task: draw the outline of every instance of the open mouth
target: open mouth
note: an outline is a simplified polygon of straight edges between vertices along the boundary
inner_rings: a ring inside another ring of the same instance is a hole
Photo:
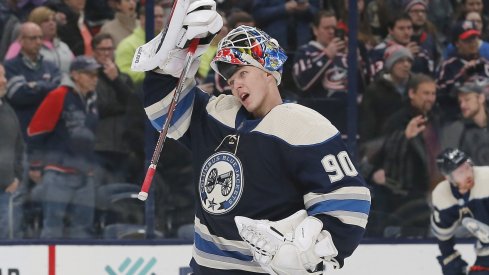
[[[244,101],[249,97],[249,94],[245,93],[241,94],[240,97],[241,101],[245,102]]]

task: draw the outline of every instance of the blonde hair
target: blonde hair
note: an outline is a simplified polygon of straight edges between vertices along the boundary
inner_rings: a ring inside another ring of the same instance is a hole
[[[32,10],[29,15],[27,21],[35,23],[39,25],[44,22],[48,20],[50,17],[55,15],[55,12],[47,7],[41,6]]]

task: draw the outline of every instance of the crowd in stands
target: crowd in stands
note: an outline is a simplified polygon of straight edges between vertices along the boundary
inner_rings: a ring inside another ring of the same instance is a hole
[[[143,108],[142,83],[146,74],[130,70],[134,51],[146,42],[146,9],[143,0],[9,0],[0,2],[0,189],[0,238],[136,238],[135,229],[144,228],[144,204],[135,201],[148,159],[148,124]],[[357,98],[358,110],[358,164],[372,191],[372,206],[366,237],[430,237],[430,193],[443,178],[435,163],[436,156],[446,148],[459,148],[468,154],[475,165],[489,165],[488,107],[486,98],[489,94],[489,0],[358,0]],[[285,100],[309,106],[327,117],[345,135],[347,118],[348,84],[348,0],[217,0],[217,5],[225,24],[202,57],[197,76],[199,87],[210,94],[231,93],[226,81],[212,71],[209,65],[216,52],[218,41],[234,28],[243,24],[259,27],[276,39],[289,55],[283,71],[283,82],[279,87]],[[192,238],[193,207],[194,203],[190,152],[171,139],[165,146],[155,181],[156,225],[158,236]],[[167,20],[172,4],[170,0],[154,0],[154,32],[159,34]]]

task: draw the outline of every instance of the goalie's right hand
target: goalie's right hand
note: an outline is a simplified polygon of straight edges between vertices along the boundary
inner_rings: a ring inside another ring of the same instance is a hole
[[[194,62],[189,72],[188,77],[195,75],[198,65],[198,57],[204,53],[208,47],[212,38],[219,32],[223,25],[223,20],[216,10],[216,3],[212,0],[178,0],[172,14],[171,20],[166,31],[162,30],[155,38],[137,49],[133,58],[131,69],[134,71],[150,71],[158,68],[157,72],[171,75],[175,77],[179,77],[184,66],[188,46],[190,41],[195,38],[200,38],[200,43],[194,55]]]
[[[461,257],[460,253],[457,251],[446,257],[440,256],[438,256],[437,259],[440,264],[442,268],[443,275],[463,275],[467,274],[467,268],[468,264]]]

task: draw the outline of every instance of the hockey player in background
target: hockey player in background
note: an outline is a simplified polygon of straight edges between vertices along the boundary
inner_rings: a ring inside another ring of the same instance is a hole
[[[257,28],[242,25],[233,30],[219,42],[216,56],[211,64],[212,68],[227,80],[233,95],[211,96],[195,87],[194,75],[198,66],[197,57],[188,75],[168,133],[168,137],[179,140],[193,151],[197,205],[196,209],[193,257],[190,264],[194,274],[321,274],[326,266],[342,267],[346,257],[350,256],[358,245],[364,233],[370,206],[370,193],[352,162],[338,130],[326,119],[314,111],[299,105],[283,103],[278,88],[286,55],[276,40]],[[175,11],[167,31],[138,50],[133,61],[133,69],[148,71],[143,85],[147,115],[157,130],[162,129],[177,80],[181,73],[188,40],[198,36],[201,40],[194,56],[199,56],[204,52],[211,38],[222,27],[222,20],[208,0],[195,0],[188,6],[179,3],[176,7],[185,9],[184,18],[174,17],[180,11]],[[156,53],[146,55],[160,43],[159,38],[164,40]],[[184,42],[173,37],[183,37]]]
[[[460,150],[448,148],[438,156],[437,161],[440,171],[444,174],[446,179],[438,184],[432,193],[433,211],[431,221],[432,231],[437,238],[441,254],[437,258],[441,266],[444,275],[462,275],[467,274],[467,264],[462,258],[459,252],[454,249],[455,241],[455,232],[459,226],[463,226],[477,238],[475,249],[477,258],[474,264],[468,271],[468,275],[489,275],[489,226],[489,186],[487,182],[489,178],[489,167],[481,167],[473,166],[468,156]]]

